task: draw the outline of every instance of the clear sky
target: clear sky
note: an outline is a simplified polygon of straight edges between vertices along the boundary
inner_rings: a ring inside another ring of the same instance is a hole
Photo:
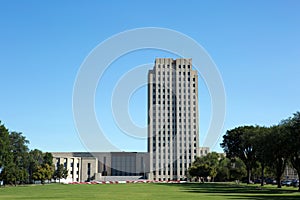
[[[79,69],[86,56],[101,42],[113,35],[129,29],[147,27],[161,27],[176,30],[191,37],[204,47],[216,64],[221,74],[226,91],[226,117],[222,134],[228,129],[247,124],[272,125],[300,110],[300,1],[295,0],[245,1],[108,1],[59,1],[29,1],[0,0],[0,83],[1,87],[0,106],[0,120],[12,131],[22,132],[30,141],[30,149],[36,148],[46,151],[86,151],[78,136],[73,119],[72,104],[73,86]],[[156,50],[143,50],[126,55],[114,62],[104,78],[105,84],[103,88],[99,87],[96,94],[96,114],[109,138],[124,151],[146,151],[146,141],[125,137],[115,125],[110,109],[110,95],[116,81],[125,73],[136,66],[147,63],[153,63],[156,57],[176,57],[170,54]],[[129,111],[134,123],[145,127],[147,116],[146,86],[135,92],[130,101]],[[210,120],[210,97],[204,82],[200,78],[199,85],[200,119],[200,145],[205,137]],[[220,146],[215,146],[214,150],[221,151]]]

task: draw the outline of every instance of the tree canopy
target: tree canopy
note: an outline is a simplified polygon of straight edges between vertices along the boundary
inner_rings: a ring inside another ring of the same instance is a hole
[[[14,185],[26,183],[30,183],[38,177],[40,178],[42,176],[37,176],[37,172],[41,172],[41,167],[45,171],[45,175],[46,179],[51,179],[54,171],[53,164],[53,158],[51,153],[44,153],[37,149],[29,151],[28,145],[29,141],[19,132],[11,132],[0,122],[0,179],[6,184],[10,184]]]
[[[289,161],[300,175],[300,112],[297,112],[290,118],[283,120],[278,124],[270,127],[252,126],[241,126],[227,131],[223,138],[221,145],[228,158],[233,159],[239,158],[243,161],[247,169],[247,182],[250,182],[252,168],[261,168],[261,182],[263,186],[265,166],[275,174],[277,183],[279,189],[281,186],[281,181],[282,175]]]

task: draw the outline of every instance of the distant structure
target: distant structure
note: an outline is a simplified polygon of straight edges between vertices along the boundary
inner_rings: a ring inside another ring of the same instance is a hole
[[[187,171],[198,154],[199,136],[198,99],[198,78],[197,71],[192,69],[192,59],[178,59],[174,60],[170,58],[157,58],[153,69],[149,71],[148,76],[148,151],[150,155],[150,170],[149,179],[161,181],[170,180],[179,180],[186,179],[187,175]]]
[[[206,156],[209,152],[210,154],[210,148],[208,147],[199,147],[198,150],[199,148],[197,156],[200,157]]]
[[[299,179],[299,177],[297,171],[292,167],[288,165],[287,165],[282,176],[284,178],[282,179],[288,180]]]
[[[127,180],[131,180],[146,179],[149,172],[149,158],[148,153],[144,152],[95,152],[91,153],[87,152],[53,152],[53,162],[56,169],[61,163],[68,171],[68,175],[67,179],[61,181],[70,182],[74,182],[91,181],[95,180],[100,181],[107,181],[120,180],[122,179]]]

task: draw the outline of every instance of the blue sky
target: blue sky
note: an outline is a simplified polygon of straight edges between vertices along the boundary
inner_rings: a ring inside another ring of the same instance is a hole
[[[223,133],[228,129],[247,124],[272,125],[300,110],[300,36],[300,1],[298,1],[183,1],[27,1],[0,0],[0,62],[1,78],[0,119],[10,130],[22,132],[30,141],[30,149],[36,148],[46,151],[86,151],[77,134],[72,111],[72,92],[77,73],[85,57],[101,42],[113,35],[129,29],[147,27],[161,27],[176,30],[191,37],[204,47],[216,64],[223,78],[227,98],[226,105],[227,110]],[[111,140],[124,151],[146,151],[146,141],[123,137],[114,123],[109,107],[111,91],[116,81],[125,73],[136,66],[147,63],[153,63],[156,57],[175,57],[174,55],[156,50],[144,50],[126,55],[114,62],[103,81],[107,83],[104,87],[98,87],[96,95],[96,115]],[[146,125],[146,88],[144,87],[135,92],[130,101],[129,112],[134,122],[141,126]],[[210,120],[210,97],[204,82],[200,78],[199,87],[200,115],[200,143],[204,139]],[[221,147],[217,146],[213,150],[221,151]]]

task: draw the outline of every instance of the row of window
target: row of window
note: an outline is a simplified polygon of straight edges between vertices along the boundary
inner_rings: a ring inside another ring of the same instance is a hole
[[[169,154],[165,154],[163,155],[159,154],[157,158],[157,160],[155,155],[154,153],[153,158],[159,166],[166,164],[168,162],[164,162],[166,161],[166,157],[167,157],[168,160],[170,160],[170,156]],[[191,160],[192,158],[192,157],[190,154],[189,156],[185,155],[184,156],[180,156],[179,161],[180,164],[184,163],[188,163],[187,159]],[[176,160],[177,156],[175,152],[173,155],[173,159]],[[194,151],[194,155],[195,153],[196,154],[196,151]],[[196,157],[196,155],[195,154],[194,158]],[[168,155],[166,156],[164,155]],[[185,162],[182,162],[183,161]],[[154,164],[155,166],[155,163]]]
[[[180,129],[184,128],[185,131],[186,129],[187,128],[192,129],[192,128],[196,129],[196,125],[184,124],[176,124],[175,126],[175,122],[172,126],[172,129],[173,127],[174,131],[177,131],[174,129]],[[171,125],[165,122],[161,123],[161,124],[159,122],[157,125],[158,125],[157,129],[158,127],[158,130],[162,129],[169,130],[171,127]],[[155,126],[156,124],[155,123],[153,126],[153,130],[154,129],[157,127]],[[161,125],[163,125],[164,126],[159,126]]]
[[[170,125],[171,122],[173,122],[173,124],[177,123],[177,124],[182,125],[186,125],[192,123],[190,122],[196,123],[196,119],[194,118],[192,121],[190,118],[186,119],[188,118],[183,118],[185,119],[178,118],[178,123],[175,118],[172,118],[174,119],[170,121],[170,118],[167,118],[167,122],[166,120],[163,119],[165,118],[154,118],[152,119],[156,121],[153,121],[153,125],[160,124],[166,125]]]
[[[186,136],[187,134],[191,135],[191,130],[194,130],[193,136],[197,136],[196,129],[191,129],[190,126],[188,130],[179,129],[178,131],[176,127],[172,130],[168,129],[164,127],[160,128],[162,129],[157,129],[157,132],[155,128],[155,126],[152,131],[154,136],[153,137],[157,136],[157,137],[161,136],[165,136],[170,135],[170,133],[171,131],[173,135],[172,136],[173,138],[177,136],[177,135],[181,136],[184,135]],[[183,135],[182,133],[183,131]]]
[[[153,158],[154,164],[152,165],[155,165],[155,163],[158,163],[159,166],[167,164],[168,162],[172,162],[171,158],[170,160],[170,155],[168,154],[158,154],[158,156],[157,157],[154,153]],[[192,156],[190,154],[189,156],[185,155],[186,156],[180,156],[180,158],[178,158],[178,160],[180,164],[182,163],[186,163],[190,162],[190,161],[192,158]],[[173,153],[172,159],[173,158],[177,163],[177,154],[175,150]],[[195,159],[197,157],[196,152],[197,151],[194,151],[194,155],[193,157]],[[186,159],[188,158],[189,160]]]
[[[185,132],[187,130],[185,129],[190,129],[190,131],[193,127],[194,128],[196,129],[196,125],[191,124],[187,122],[186,121],[177,123],[173,121],[173,123],[169,122],[161,121],[159,121],[156,123],[153,122],[152,129],[153,127],[153,131],[156,130],[156,124],[157,126],[157,130],[163,131],[161,130],[166,130],[170,131],[170,128],[173,128],[173,132],[176,133],[177,133],[176,129],[180,129],[184,128]],[[194,122],[195,123],[196,123],[195,119]]]
[[[191,122],[191,118],[195,119],[196,118],[196,114],[194,111],[192,116],[191,114],[193,113],[182,113],[182,115],[178,113],[178,116],[176,116],[173,112],[172,115],[172,119],[170,116],[170,112],[160,112],[158,113],[153,113],[153,118],[151,119],[155,122],[153,123],[155,124],[157,120],[157,122],[165,124],[165,123],[170,122],[176,123],[178,121],[175,119],[178,119],[181,124],[181,119],[184,123],[187,122]],[[166,116],[168,117],[165,117]],[[173,120],[170,120],[171,119]]]
[[[160,83],[164,81],[168,81],[169,84],[172,80],[172,85],[177,86],[182,83],[182,85],[189,85],[191,80],[190,76],[182,76],[176,77],[164,76],[157,76],[157,77],[152,79],[153,82],[156,83]],[[192,83],[195,83],[196,79],[194,78],[192,78]],[[179,84],[176,84],[177,83]]]
[[[154,115],[152,119],[153,125],[160,124],[167,125],[171,124],[171,121],[174,124],[181,124],[181,123],[185,125],[186,124],[190,124],[192,122],[196,123],[196,115],[193,116],[189,115],[182,115],[184,116],[179,115],[176,119],[174,115],[171,116],[174,118],[168,117],[171,115],[169,115],[170,113],[158,113],[158,115],[156,116]],[[167,116],[166,118],[164,114],[167,114],[168,118]],[[178,123],[177,121],[178,118]]]
[[[167,141],[158,141],[158,143],[155,143],[153,140],[153,148],[160,147],[165,147],[165,146],[167,142],[168,146],[172,146],[177,148],[177,144],[180,152],[180,153],[185,152],[186,152],[187,149],[186,148],[188,145],[191,149],[191,145],[193,145],[194,148],[197,148],[197,145],[195,141],[194,142],[190,141],[183,141],[179,140],[181,141],[176,142],[176,146]],[[183,146],[185,148],[180,148]],[[155,151],[155,149],[152,150]],[[167,150],[169,151],[168,148]],[[195,150],[196,152],[196,149]]]
[[[153,92],[154,96],[157,91],[158,94],[166,94],[164,93],[170,94],[170,89],[162,89],[158,88],[156,92],[156,89],[157,88],[153,88]],[[180,92],[183,91],[183,93],[190,93],[190,88],[185,89],[185,86],[181,91],[181,87],[179,87],[178,92],[182,93]],[[176,98],[176,93],[175,95],[176,90],[174,89],[175,90],[171,90],[172,94],[172,97],[175,98]],[[195,91],[197,90],[193,89],[193,93],[195,93]],[[170,98],[170,96],[167,97]],[[165,91],[166,90],[168,91]]]
[[[167,83],[164,78],[159,84],[157,84],[153,83],[153,87],[151,88],[156,89],[155,85],[157,85],[157,88],[171,88],[171,86],[172,85],[173,90],[173,91],[177,91],[173,88],[181,88],[181,87],[185,88],[189,88],[194,87],[194,89],[196,85],[194,81],[193,83],[187,82],[183,82],[176,84],[174,80],[172,83],[172,84],[171,83],[167,81]],[[189,79],[188,80],[189,82]]]
[[[181,69],[182,68],[183,69],[188,68],[186,69],[191,69],[191,65],[187,64],[189,65],[184,65],[186,64],[182,65],[177,65],[176,64],[177,68]],[[169,68],[170,66],[170,64],[157,64],[157,66],[156,64],[157,68]],[[173,64],[172,66],[174,66]]]
[[[72,161],[70,164],[71,169],[72,168],[74,167],[74,163]],[[61,164],[60,163],[58,160],[56,163],[56,167],[57,167]],[[63,164],[66,169],[67,167],[67,162],[64,162]],[[76,167],[79,168],[79,163],[76,163]]]
[[[156,99],[156,95],[154,93],[153,95],[153,101],[158,100],[165,100],[163,99],[169,100],[168,101],[169,104],[170,102],[170,97],[169,95],[165,95],[164,94],[162,95],[159,94]],[[178,103],[179,101],[180,103],[181,97],[183,97],[182,99],[185,100],[187,96],[187,99],[190,99],[191,95],[176,95],[179,97],[173,98],[172,99],[172,103],[176,103],[175,102],[176,99]],[[192,95],[194,100],[195,98],[196,100],[196,95]],[[166,96],[167,96],[167,99],[166,98]],[[162,96],[162,99],[161,98]]]
[[[155,109],[153,112],[152,119],[155,120],[157,119],[157,121],[165,121],[167,118],[168,120],[169,123],[170,115],[171,113],[169,111],[161,110],[161,111],[156,113]],[[185,112],[181,113],[181,111],[179,116],[179,112],[177,117],[177,114],[173,112],[172,115],[173,118],[175,118],[175,117],[183,119],[184,122],[186,118],[187,119],[194,118],[196,117],[196,112],[191,112],[187,113]],[[165,117],[166,115],[167,117],[166,119]]]
[[[189,140],[192,135],[192,134],[191,130],[187,131],[181,131],[181,130],[177,132],[178,131],[174,130],[172,132],[173,135],[172,136],[173,140],[178,135],[180,137],[184,135],[187,138],[186,136],[188,136]],[[170,137],[170,135],[171,131],[161,130],[163,131],[158,131],[158,133],[155,133],[154,131],[154,136],[151,138],[154,139],[157,137]],[[197,131],[194,130],[193,133],[193,137],[197,136]]]
[[[158,100],[154,99],[153,100],[153,104],[157,104],[162,105],[162,104],[164,105],[168,104],[166,105],[170,105],[170,101],[166,101],[162,99],[163,100],[157,99]],[[180,101],[180,98],[178,102],[177,100],[178,105],[191,105],[191,101]],[[193,101],[193,105],[195,106],[196,105],[196,101]],[[160,103],[161,102],[163,103]],[[186,103],[187,102],[189,103]]]
[[[162,112],[162,114],[167,113],[169,114],[168,116],[170,116],[170,107],[169,106],[167,107],[162,106],[162,107],[159,108],[161,109],[155,109],[152,111],[154,116],[155,116],[156,112],[156,110],[158,110],[158,115],[159,117]],[[182,110],[185,111],[190,111],[191,109],[190,107],[176,107],[178,108],[178,112],[181,113]],[[172,112],[173,110],[172,115],[174,117],[176,115],[175,110],[174,106],[173,108],[172,106]],[[196,113],[194,111],[193,113],[194,117],[196,117]],[[191,113],[187,113],[186,116],[190,116]],[[183,112],[183,114],[185,113],[187,112]],[[184,108],[182,109],[180,108]]]
[[[155,140],[158,139],[160,141],[161,140],[165,141],[167,138],[167,141],[170,141],[170,137],[169,136],[167,137],[164,136],[160,137],[162,136],[155,137],[154,135],[153,139],[153,143],[155,144]],[[188,137],[183,137],[183,139],[184,141],[189,140],[187,141],[191,141],[192,138],[190,136]],[[178,137],[181,139],[179,139],[181,142],[182,138],[182,137]],[[193,140],[196,141],[196,139],[194,136]],[[174,138],[175,140],[175,137]]]
[[[160,143],[159,141],[157,144],[153,142],[153,151],[157,150],[155,149],[157,145],[158,149],[160,147],[165,147],[166,145],[166,143],[164,142]],[[182,145],[186,146],[186,142],[180,142],[178,143],[181,147]],[[197,147],[197,144],[195,143],[192,144],[194,145],[192,146]]]
[[[186,75],[190,75],[192,73],[188,70],[186,71],[184,70],[158,70],[156,74],[157,75],[168,75],[172,74],[170,73],[171,71],[173,76],[178,75],[183,75],[181,74],[185,75],[188,74]]]
[[[176,160],[176,151],[174,148],[173,155]],[[153,151],[155,154],[156,150],[156,146],[153,147]],[[195,155],[197,153],[195,148],[194,153]],[[180,153],[182,153],[182,149],[180,147]],[[169,154],[168,157],[168,159],[170,159],[170,155]],[[160,150],[162,149],[158,149],[159,154],[160,152]],[[170,151],[170,150],[168,150],[168,154],[171,152]],[[155,155],[153,157],[155,160]],[[194,146],[195,147],[196,147],[195,143]],[[163,152],[165,153],[164,150]],[[181,157],[180,159],[182,159]]]

